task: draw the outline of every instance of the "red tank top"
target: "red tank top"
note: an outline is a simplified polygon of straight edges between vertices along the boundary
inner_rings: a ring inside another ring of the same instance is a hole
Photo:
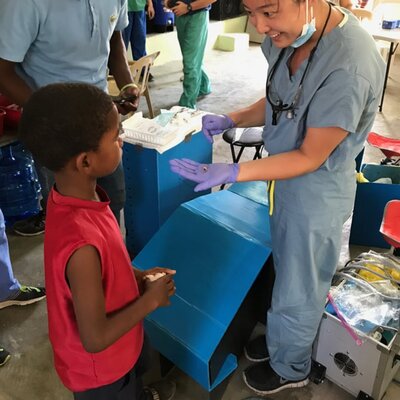
[[[116,220],[108,206],[109,202],[105,193],[98,186],[97,191],[102,201],[98,202],[82,200],[61,195],[53,189],[48,200],[44,246],[45,262],[45,276],[48,314],[49,336],[53,348],[55,367],[60,378],[66,387],[72,391],[77,392],[99,387],[116,381],[128,372],[134,366],[141,352],[143,341],[143,329],[141,322],[105,350],[97,353],[89,353],[84,349],[80,339],[77,324],[75,319],[71,293],[65,278],[65,267],[74,250],[86,245],[92,245],[97,249],[101,259],[103,288],[107,313],[120,309],[137,298],[139,293],[132,266]]]

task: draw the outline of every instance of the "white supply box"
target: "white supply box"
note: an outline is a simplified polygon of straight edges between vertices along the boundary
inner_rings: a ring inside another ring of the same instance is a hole
[[[370,396],[375,400],[381,400],[389,384],[392,380],[400,366],[400,334],[396,334],[387,346],[369,337],[359,347],[335,316],[325,312],[320,325],[318,335],[314,344],[313,359],[326,367],[326,377],[333,382],[355,396],[362,392]]]

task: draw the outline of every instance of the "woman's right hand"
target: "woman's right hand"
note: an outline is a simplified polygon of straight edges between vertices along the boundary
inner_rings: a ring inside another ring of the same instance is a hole
[[[171,274],[168,274],[154,281],[145,280],[145,290],[144,295],[149,297],[156,303],[156,308],[170,305],[169,297],[173,296],[175,294],[176,290],[175,284]]]
[[[209,142],[212,143],[213,141],[213,136],[219,134],[228,129],[232,128],[236,125],[231,118],[227,115],[223,115],[207,114],[202,117],[202,129],[203,133]]]

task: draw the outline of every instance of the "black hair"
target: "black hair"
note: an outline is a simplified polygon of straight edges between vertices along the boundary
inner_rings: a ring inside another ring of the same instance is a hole
[[[103,91],[92,85],[81,83],[58,83],[46,86],[33,93],[24,107],[19,126],[19,136],[21,141],[31,152],[40,164],[53,171],[59,171],[75,156],[83,152],[97,150],[101,139],[105,132],[111,129],[109,115],[113,107],[113,103],[111,97]]]

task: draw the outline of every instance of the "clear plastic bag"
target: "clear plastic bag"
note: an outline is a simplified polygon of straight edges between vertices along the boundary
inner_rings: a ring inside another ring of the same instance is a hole
[[[340,285],[332,288],[331,295],[336,306],[348,324],[359,331],[367,335],[375,331],[377,327],[384,327],[398,330],[400,317],[400,296],[399,291],[393,297],[384,296],[375,288],[370,284],[352,276],[344,273],[339,273],[341,277],[347,280]]]
[[[339,271],[357,270],[358,275],[363,279],[372,282],[382,280],[387,280],[393,283],[398,291],[399,290],[400,280],[400,260],[391,254],[385,253],[378,253],[371,250],[368,252],[362,253],[357,257],[346,264],[344,268]]]

